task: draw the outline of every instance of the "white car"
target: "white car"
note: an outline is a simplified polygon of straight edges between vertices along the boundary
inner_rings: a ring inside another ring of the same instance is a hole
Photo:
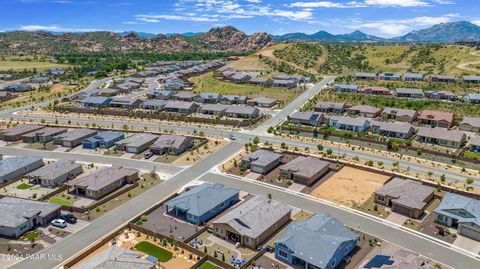
[[[65,220],[59,219],[55,219],[51,222],[52,226],[53,226],[61,228],[63,228],[67,227],[67,224]]]

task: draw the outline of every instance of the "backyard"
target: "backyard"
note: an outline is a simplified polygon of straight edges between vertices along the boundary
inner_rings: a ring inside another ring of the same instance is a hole
[[[137,244],[133,247],[137,250],[145,253],[151,256],[152,256],[156,257],[159,261],[163,263],[167,262],[172,259],[173,255],[172,253],[147,241],[143,241]]]

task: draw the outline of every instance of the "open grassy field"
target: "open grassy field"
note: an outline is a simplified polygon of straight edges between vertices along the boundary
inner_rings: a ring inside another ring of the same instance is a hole
[[[55,84],[49,88],[39,89],[34,89],[33,91],[21,93],[15,93],[17,97],[4,102],[0,102],[0,108],[13,107],[17,107],[31,103],[35,102],[48,100],[67,95],[79,90],[81,87],[71,85],[61,84]]]
[[[290,90],[277,88],[273,88],[263,87],[258,85],[246,84],[237,84],[226,82],[221,81],[213,77],[213,73],[209,72],[200,76],[191,78],[190,81],[195,82],[195,86],[194,93],[211,92],[215,92],[220,93],[224,95],[244,95],[252,98],[261,96],[264,97],[276,98],[279,102],[284,104],[288,103],[304,91],[298,88]]]
[[[70,66],[67,65],[48,62],[32,61],[27,61],[11,59],[7,59],[4,61],[0,61],[0,72],[4,72],[10,70],[17,71],[21,71],[25,69],[29,70],[36,69],[40,72],[53,67],[62,67],[66,68]]]

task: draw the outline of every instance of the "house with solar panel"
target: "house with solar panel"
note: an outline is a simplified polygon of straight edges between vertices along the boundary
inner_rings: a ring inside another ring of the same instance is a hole
[[[169,200],[165,203],[166,207],[166,211],[173,210],[173,214],[177,217],[181,217],[191,223],[198,225],[208,221],[239,201],[239,190],[232,188],[226,188],[221,184],[216,184],[204,183],[185,192]]]
[[[290,265],[296,265],[296,268],[314,269],[318,268],[325,269],[331,269],[335,268],[345,260],[349,254],[356,248],[358,234],[352,231],[338,220],[329,214],[325,213],[312,216],[310,219],[300,222],[292,222],[281,236],[275,243],[275,258]]]

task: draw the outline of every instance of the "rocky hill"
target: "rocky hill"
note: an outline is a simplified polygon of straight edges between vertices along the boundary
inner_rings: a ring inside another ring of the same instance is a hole
[[[393,39],[406,42],[429,43],[452,43],[462,41],[480,41],[480,26],[467,21],[458,21],[460,22],[443,23],[435,25],[429,28],[415,31],[413,31],[401,37]]]
[[[233,27],[229,26],[228,27],[214,28],[207,32],[191,36],[187,36],[176,34],[168,36],[160,34],[146,39],[144,34],[140,35],[134,32],[126,33],[102,32],[74,33],[63,33],[59,34],[44,32],[28,32],[20,31],[0,33],[0,52],[20,54],[63,52],[69,51],[86,52],[121,51],[146,51],[162,53],[173,52],[206,51],[222,51],[245,52],[258,50],[273,43],[272,37],[266,33],[255,33],[249,36]]]

